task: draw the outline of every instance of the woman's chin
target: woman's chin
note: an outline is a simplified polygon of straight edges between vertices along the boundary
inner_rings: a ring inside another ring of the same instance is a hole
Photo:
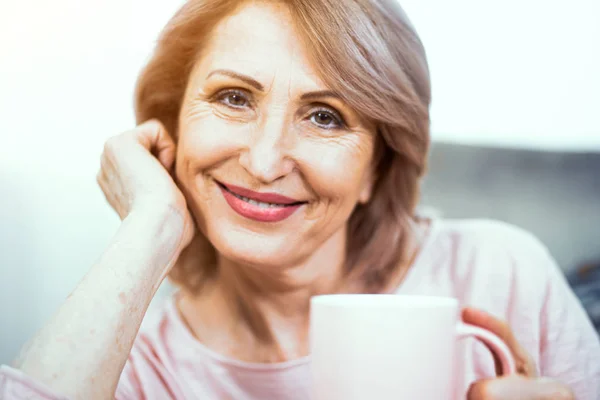
[[[221,234],[214,234],[210,235],[209,239],[217,251],[225,258],[237,264],[253,265],[268,269],[272,266],[277,268],[295,264],[302,258],[297,241],[285,235],[273,235],[257,234],[245,231],[230,230]]]

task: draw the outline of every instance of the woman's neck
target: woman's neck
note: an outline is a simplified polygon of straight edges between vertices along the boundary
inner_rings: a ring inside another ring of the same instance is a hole
[[[339,292],[343,282],[343,266],[345,254],[345,230],[335,234],[306,260],[295,265],[281,266],[276,270],[240,264],[219,256],[218,276],[206,285],[199,294],[181,296],[179,308],[190,329],[201,342],[217,352],[245,361],[258,362],[275,362],[298,358],[308,354],[308,332],[310,299],[313,295]]]
[[[306,261],[297,265],[266,270],[255,266],[241,265],[220,257],[217,277],[205,285],[199,294],[184,294],[180,299],[179,307],[183,318],[192,332],[204,345],[221,354],[240,360],[251,362],[278,362],[302,357],[308,354],[309,303],[312,295],[345,292],[350,285],[344,281],[345,232],[333,236]],[[408,242],[407,250],[414,256],[421,245],[419,238],[427,229],[428,224],[420,224]],[[410,263],[399,267],[398,273],[389,284],[399,286],[414,257],[410,257]]]

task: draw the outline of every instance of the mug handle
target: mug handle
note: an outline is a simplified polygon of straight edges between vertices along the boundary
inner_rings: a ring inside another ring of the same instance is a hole
[[[502,369],[501,375],[515,374],[517,372],[513,355],[508,347],[499,337],[485,329],[461,322],[457,324],[457,337],[460,339],[467,337],[474,337],[484,343],[499,359],[501,363]]]

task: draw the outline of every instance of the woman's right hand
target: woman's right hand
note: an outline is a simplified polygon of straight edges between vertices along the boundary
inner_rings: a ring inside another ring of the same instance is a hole
[[[110,138],[105,144],[101,159],[101,167],[97,177],[97,181],[109,203],[123,221],[133,210],[151,213],[155,212],[160,213],[170,209],[182,216],[184,220],[180,249],[186,247],[192,239],[195,229],[192,217],[187,207],[186,200],[172,178],[174,167],[176,151],[176,145],[174,141],[161,123],[155,120],[150,120],[131,130]]]
[[[106,143],[101,159],[101,166],[97,180],[108,201],[124,221],[106,249],[51,319],[23,350],[15,364],[24,374],[43,383],[47,388],[68,398],[105,399],[113,398],[118,382],[145,313],[156,291],[184,248],[189,244],[194,233],[194,224],[183,195],[170,175],[175,162],[176,144],[158,121],[149,121],[132,130],[109,139]]]

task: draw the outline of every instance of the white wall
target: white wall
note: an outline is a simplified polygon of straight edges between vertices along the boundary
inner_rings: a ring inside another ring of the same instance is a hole
[[[105,203],[94,179],[102,146],[106,138],[133,126],[132,91],[137,72],[146,60],[156,34],[182,1],[150,0],[105,0],[91,3],[78,0],[32,0],[24,2],[0,0],[0,363],[8,361],[27,338],[47,319],[98,256],[118,225],[118,220]],[[599,12],[598,0],[576,0],[569,3],[537,0],[473,1],[441,1],[407,0],[404,4],[428,47],[434,87],[433,125],[434,139],[543,148],[600,149],[600,109]]]
[[[172,1],[106,0],[90,3],[76,0],[33,1],[0,3],[0,314],[0,363],[9,361],[23,343],[53,312],[99,255],[118,226],[119,220],[106,203],[95,179],[103,143],[109,137],[131,127],[134,123],[132,108],[133,87],[138,71],[147,58],[157,33],[180,3]]]
[[[400,0],[424,42],[429,58],[433,87],[432,124],[433,138],[447,142],[565,150],[600,149],[600,36],[600,0],[505,0],[501,1],[481,0]]]

